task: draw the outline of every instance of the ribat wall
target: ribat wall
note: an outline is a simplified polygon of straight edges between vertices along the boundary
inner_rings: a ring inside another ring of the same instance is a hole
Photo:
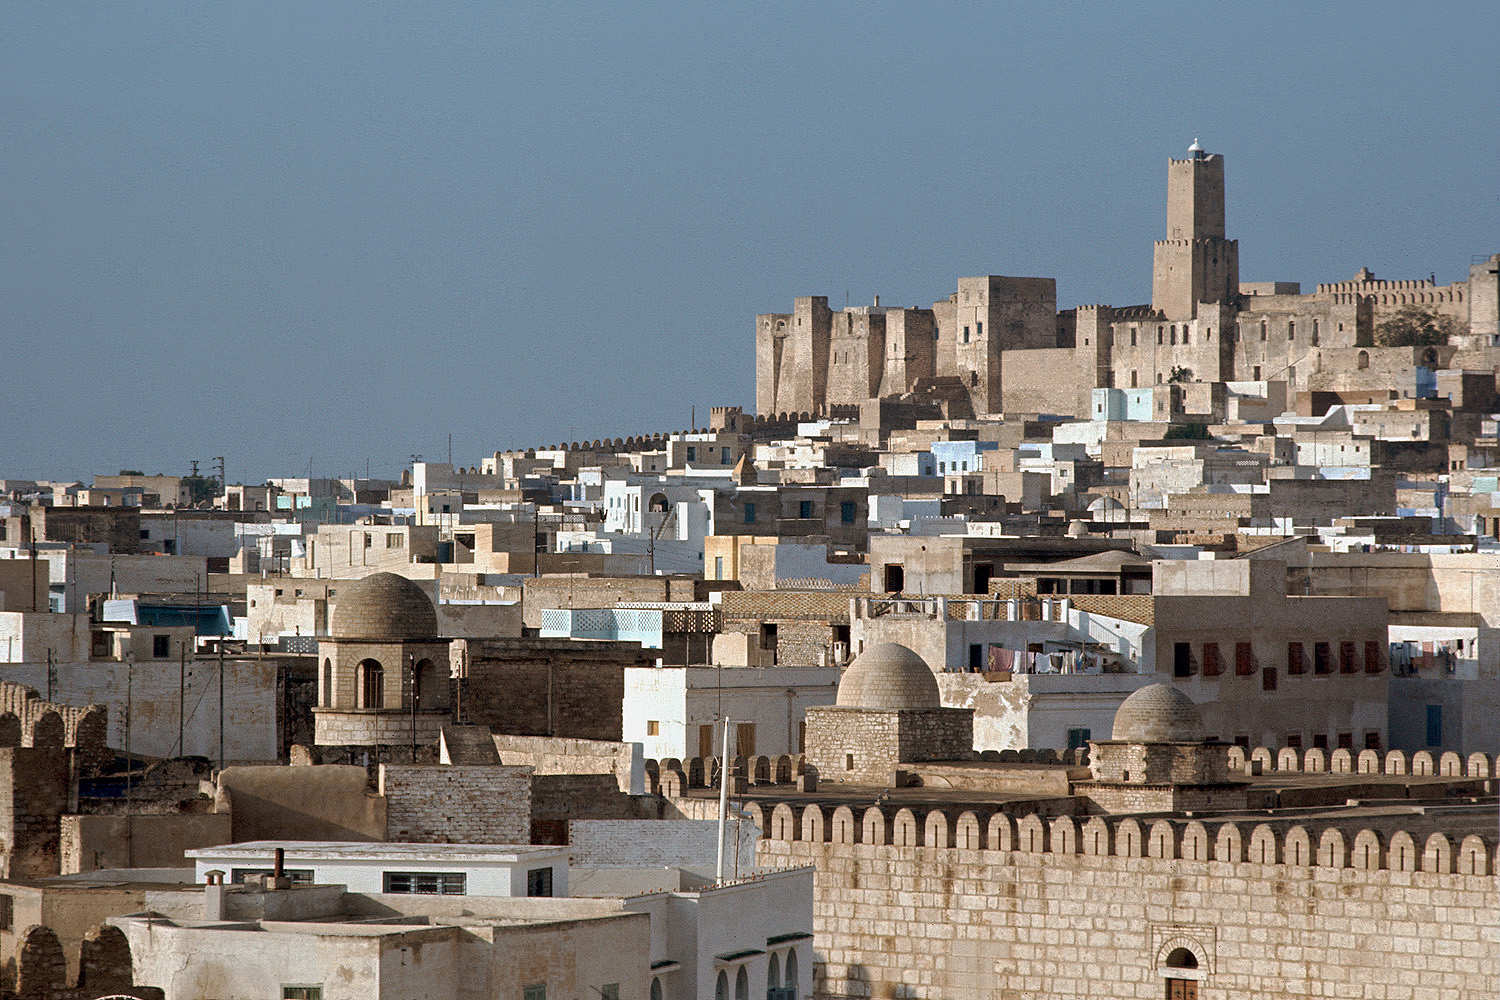
[[[1494,839],[1290,826],[1154,822],[1056,817],[929,813],[804,809],[782,804],[769,813],[757,860],[771,866],[815,865],[815,988],[822,993],[872,997],[987,996],[1006,998],[1065,996],[1158,999],[1170,978],[1197,980],[1202,996],[1416,996],[1419,982],[1438,997],[1494,997],[1500,984],[1500,934]],[[1169,969],[1166,959],[1179,947],[1194,954],[1196,969]]]

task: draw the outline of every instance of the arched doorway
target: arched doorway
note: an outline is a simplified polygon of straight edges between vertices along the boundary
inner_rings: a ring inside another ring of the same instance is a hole
[[[384,673],[383,666],[379,661],[372,659],[363,659],[358,664],[356,670],[360,695],[358,707],[366,709],[384,708]]]
[[[735,1000],[750,1000],[749,995],[749,982],[747,970],[742,964],[738,969],[735,986]]]
[[[715,994],[715,1000],[729,1000],[729,987],[727,974],[725,970],[720,970],[716,979]]]
[[[416,664],[417,708],[422,711],[438,711],[446,708],[449,700],[448,679],[437,663],[425,657]]]
[[[785,962],[784,981],[784,993],[786,1000],[797,1000],[798,992],[798,965],[797,954],[795,950],[787,951]]]
[[[1199,964],[1196,955],[1190,950],[1184,947],[1179,947],[1172,950],[1168,955],[1165,962],[1168,972],[1166,980],[1166,1000],[1197,1000],[1198,992],[1198,979],[1182,976],[1174,976],[1170,970],[1196,970]]]

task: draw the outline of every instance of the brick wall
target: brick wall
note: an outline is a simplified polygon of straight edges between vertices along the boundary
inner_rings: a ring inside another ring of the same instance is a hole
[[[526,767],[385,764],[380,767],[380,790],[387,800],[387,840],[399,842],[491,844],[525,844],[531,842],[531,769]]]

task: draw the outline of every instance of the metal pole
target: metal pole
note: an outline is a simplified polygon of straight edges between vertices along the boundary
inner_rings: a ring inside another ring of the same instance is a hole
[[[225,672],[223,638],[221,635],[218,646],[219,675],[218,708],[218,754],[219,770],[222,771],[224,767],[224,682]]]
[[[54,647],[47,647],[47,700],[50,704],[54,699],[54,692],[56,677],[56,670],[54,662]]]
[[[177,745],[178,755],[185,755],[185,674],[186,642],[182,641],[180,645],[179,692],[179,737]]]
[[[127,696],[125,714],[126,797],[126,867],[132,867],[132,824],[133,800],[131,746],[131,730],[133,699],[133,673],[134,651],[130,650],[127,654],[126,662],[127,668]]]
[[[32,602],[32,612],[38,611],[36,579],[37,569],[37,556],[35,526],[33,522],[29,522],[30,556]]]
[[[728,753],[729,718],[724,718],[723,723],[723,732],[721,746],[721,757],[719,778],[721,787],[720,793],[716,877],[716,882],[722,882],[724,878],[724,844],[727,807],[728,775],[727,769]]]

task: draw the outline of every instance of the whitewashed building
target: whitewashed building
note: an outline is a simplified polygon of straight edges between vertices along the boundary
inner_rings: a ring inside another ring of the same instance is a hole
[[[210,871],[223,871],[229,883],[240,883],[250,876],[272,874],[277,848],[284,851],[283,872],[297,884],[344,884],[351,892],[422,895],[460,895],[514,897],[567,897],[567,851],[565,847],[518,845],[476,845],[350,842],[253,841],[185,851],[185,855],[193,860],[199,882],[205,880]]]

